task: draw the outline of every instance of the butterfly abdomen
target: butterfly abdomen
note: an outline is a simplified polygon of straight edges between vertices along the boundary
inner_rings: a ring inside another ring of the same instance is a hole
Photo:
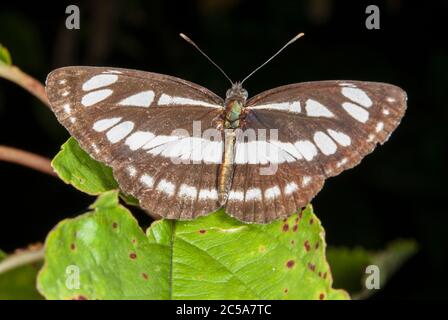
[[[230,129],[225,129],[225,139],[223,160],[221,165],[219,169],[218,184],[218,200],[220,205],[224,206],[228,198],[228,194],[231,187],[234,169],[234,158],[235,146],[236,134],[234,130]]]

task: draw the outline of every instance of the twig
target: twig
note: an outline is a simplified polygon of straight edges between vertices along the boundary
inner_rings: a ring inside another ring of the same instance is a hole
[[[40,261],[44,259],[45,250],[44,247],[40,247],[37,249],[32,249],[28,250],[20,251],[11,255],[7,257],[2,261],[0,263],[0,274],[4,273],[13,269],[29,264]]]
[[[50,105],[48,99],[45,92],[45,88],[42,83],[27,74],[23,72],[17,67],[12,65],[7,65],[0,62],[0,76],[17,84],[22,87],[28,91],[44,103],[48,108]]]
[[[25,166],[39,171],[53,176],[58,176],[53,170],[51,166],[51,161],[44,157],[30,152],[21,150],[14,148],[0,145],[0,161],[10,162]]]

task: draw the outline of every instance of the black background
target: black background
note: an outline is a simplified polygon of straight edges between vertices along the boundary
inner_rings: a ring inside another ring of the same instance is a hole
[[[445,31],[448,17],[448,1],[339,1],[329,0],[285,1],[199,0],[195,1],[95,1],[30,2],[9,1],[0,5],[0,42],[10,50],[14,64],[43,82],[49,70],[68,65],[91,65],[125,67],[174,75],[195,82],[223,95],[229,84],[213,67],[190,46],[178,37],[179,31],[188,34],[235,79],[242,78],[298,32],[305,32],[306,36],[289,48],[245,84],[251,95],[279,85],[304,81],[338,79],[388,82],[402,87],[408,94],[408,110],[401,124],[388,142],[366,158],[358,167],[330,180],[312,203],[325,228],[328,245],[381,249],[390,241],[399,238],[412,238],[418,241],[420,250],[374,298],[384,299],[419,298],[446,298],[447,232],[448,218],[445,206],[447,169],[446,140],[447,136],[448,54]],[[0,217],[0,249],[7,251],[43,240],[51,228],[60,220],[83,212],[93,199],[52,177],[8,163],[0,163],[1,200]],[[45,106],[14,84],[0,78],[0,143],[34,152],[52,158],[68,135]],[[65,9],[68,4],[77,4],[81,11],[81,30],[65,30]],[[368,30],[365,26],[367,4],[376,4],[380,8],[381,30]],[[149,225],[151,219],[137,212],[143,227]]]

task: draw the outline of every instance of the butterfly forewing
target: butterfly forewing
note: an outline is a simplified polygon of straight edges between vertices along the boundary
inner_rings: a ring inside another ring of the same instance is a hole
[[[60,121],[92,157],[111,166],[121,189],[139,199],[142,207],[160,216],[172,218],[189,219],[212,212],[218,208],[216,183],[217,173],[222,152],[222,136],[214,137],[208,142],[200,139],[204,131],[215,127],[214,122],[221,112],[223,102],[220,98],[204,88],[186,81],[168,76],[131,70],[83,67],[70,67],[56,70],[50,74],[47,80],[47,93],[54,111]]]
[[[305,158],[308,150],[309,164],[316,169],[321,168],[326,176],[333,176],[345,169],[353,167],[367,154],[372,151],[376,144],[385,142],[394,129],[398,126],[405,111],[407,98],[405,92],[399,88],[390,84],[356,81],[322,81],[289,85],[264,92],[250,99],[247,104],[247,127],[265,127],[278,129],[279,140],[294,144],[299,151],[303,151]],[[302,147],[307,143],[311,148]],[[278,106],[274,109],[269,107]]]

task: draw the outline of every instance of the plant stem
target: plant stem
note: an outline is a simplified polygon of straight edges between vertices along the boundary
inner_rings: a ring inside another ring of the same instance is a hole
[[[0,263],[0,274],[4,273],[13,269],[35,262],[40,261],[44,259],[45,247],[40,247],[39,249],[35,249],[22,251],[11,255],[7,257],[2,261]]]
[[[45,88],[42,83],[37,80],[29,75],[23,72],[17,67],[12,65],[7,65],[0,62],[0,77],[2,77],[17,84],[22,87],[28,91],[44,103],[49,108],[50,104],[45,92]]]
[[[27,151],[21,150],[14,148],[0,145],[0,161],[4,161],[14,163],[28,167],[39,171],[53,176],[58,176],[53,170],[51,166],[51,161],[44,157]]]

